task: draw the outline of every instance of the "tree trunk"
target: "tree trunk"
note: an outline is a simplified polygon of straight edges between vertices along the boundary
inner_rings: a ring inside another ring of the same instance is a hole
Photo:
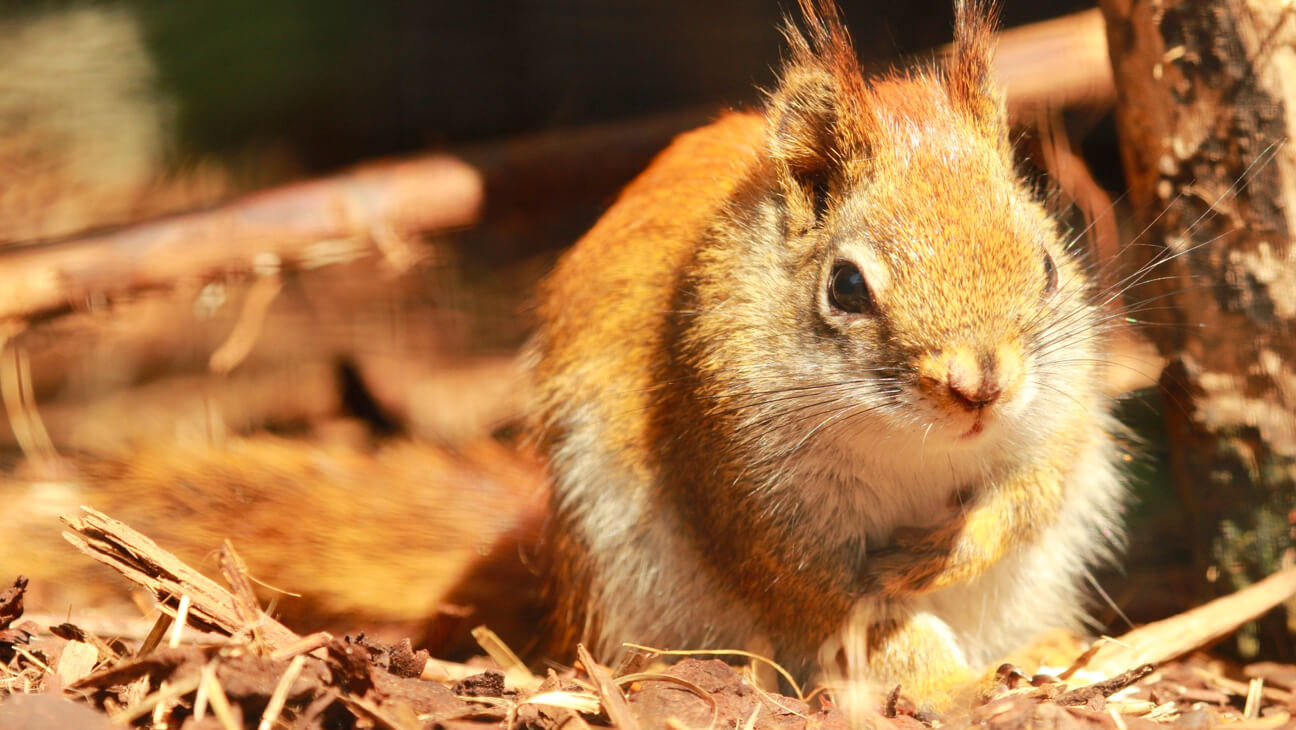
[[[1296,149],[1284,145],[1296,122],[1296,20],[1280,0],[1102,0],[1117,91],[1117,124],[1139,235],[1128,250],[1138,266],[1151,268],[1126,299],[1131,315],[1149,323],[1147,331],[1168,361],[1159,383],[1165,400],[1174,474],[1192,524],[1192,540],[1203,591],[1221,593],[1250,583],[1292,561],[1296,471],[1296,250],[1292,246],[1292,215],[1296,215]],[[1242,635],[1239,648],[1245,656],[1260,648],[1290,658],[1292,642],[1281,615]]]

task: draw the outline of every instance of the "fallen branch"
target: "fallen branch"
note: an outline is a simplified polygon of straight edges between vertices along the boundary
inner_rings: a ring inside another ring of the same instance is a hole
[[[1014,124],[1031,121],[1046,110],[1077,106],[1106,109],[1115,104],[1115,92],[1109,57],[1104,20],[1099,9],[1095,9],[1006,30],[998,34],[993,72],[995,80],[1005,90],[1010,118]]]
[[[1116,639],[1102,639],[1083,659],[1082,668],[1106,676],[1111,677],[1145,664],[1159,664],[1206,646],[1230,634],[1243,624],[1256,618],[1296,595],[1296,568],[1288,568],[1246,588],[1175,616],[1137,628]]]

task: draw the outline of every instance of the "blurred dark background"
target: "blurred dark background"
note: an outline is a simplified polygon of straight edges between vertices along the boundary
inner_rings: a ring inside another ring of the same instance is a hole
[[[311,173],[369,158],[436,146],[460,144],[567,126],[633,118],[683,107],[751,104],[759,98],[756,88],[770,83],[780,52],[779,20],[795,2],[766,0],[491,0],[486,2],[298,0],[123,0],[76,4],[4,0],[0,20],[6,24],[87,7],[132,18],[156,71],[156,86],[169,100],[176,154],[227,156],[270,147]],[[949,0],[918,0],[909,3],[845,0],[841,5],[865,63],[880,63],[931,49],[949,40],[952,12]],[[1007,26],[1050,18],[1092,6],[1076,0],[1006,1],[1001,13]],[[67,40],[71,45],[94,43],[85,37]]]

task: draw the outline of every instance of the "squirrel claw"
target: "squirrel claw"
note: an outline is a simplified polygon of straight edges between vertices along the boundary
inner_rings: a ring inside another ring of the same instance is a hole
[[[1028,675],[1013,663],[1003,663],[994,671],[981,696],[982,701],[988,702],[1018,690],[1032,688],[1043,693],[1043,696],[1051,696],[1065,686],[1057,677],[1043,673],[1036,673]]]
[[[1015,665],[1011,663],[1003,663],[994,671],[994,678],[996,685],[1000,685],[1009,690],[1018,688],[1024,683],[1030,683],[1031,679]]]

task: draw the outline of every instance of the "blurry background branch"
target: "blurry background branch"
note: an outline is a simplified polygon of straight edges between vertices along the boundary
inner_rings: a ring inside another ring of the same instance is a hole
[[[474,169],[451,157],[434,157],[370,166],[337,177],[280,187],[213,210],[188,213],[85,238],[9,249],[0,258],[0,320],[45,317],[72,309],[105,305],[121,295],[131,296],[194,278],[204,282],[235,274],[276,274],[282,266],[307,270],[382,253],[397,272],[407,268],[410,254],[399,237],[466,226],[476,221],[482,202],[482,181]]]
[[[104,447],[154,435],[180,412],[203,413],[216,397],[220,423],[207,422],[197,431],[307,420],[343,405],[330,391],[329,378],[292,376],[316,361],[322,374],[338,356],[360,363],[359,373],[384,408],[424,435],[482,431],[444,415],[457,409],[421,407],[441,359],[485,331],[500,333],[485,354],[508,352],[524,335],[525,292],[556,251],[573,240],[595,212],[676,133],[703,123],[717,113],[710,107],[659,114],[635,121],[580,127],[461,147],[454,153],[367,164],[350,172],[274,188],[223,205],[83,236],[0,249],[0,321],[46,323],[13,344],[32,351],[34,390],[46,403],[55,442]],[[1044,161],[1066,157],[1054,175],[1072,199],[1092,198],[1096,184],[1066,135],[1066,109],[1087,129],[1112,101],[1112,90],[1100,17],[1095,10],[1004,31],[999,48],[997,74],[1007,86],[1010,113],[1023,127],[1049,122]],[[178,380],[171,398],[152,397],[168,388],[158,383],[143,391],[133,419],[105,430],[93,424],[115,421],[101,409],[130,400],[120,378],[104,371],[81,376],[99,384],[88,401],[67,389],[78,370],[78,351],[102,359],[106,340],[118,357],[137,363],[134,368],[175,370],[183,379],[215,362],[223,373],[242,366],[238,384],[195,388],[200,381]],[[472,304],[470,293],[482,288],[460,278],[480,269],[520,266],[523,283],[486,309]],[[374,304],[407,312],[398,330],[423,326],[394,349],[373,337]],[[506,422],[518,401],[477,378],[475,392],[500,392],[477,410],[486,423]],[[1144,383],[1129,378],[1149,368],[1113,368],[1113,392],[1124,392]],[[256,281],[288,275],[275,297],[258,299]],[[1112,212],[1093,202],[1080,208],[1111,222]],[[295,332],[306,321],[330,321],[324,330],[312,325],[309,338]],[[192,311],[199,321],[177,328],[179,311]],[[241,399],[256,391],[274,391],[278,397]],[[289,355],[298,364],[288,371],[276,364]],[[338,274],[324,276],[322,267],[343,266]],[[168,304],[139,299],[151,291]]]

